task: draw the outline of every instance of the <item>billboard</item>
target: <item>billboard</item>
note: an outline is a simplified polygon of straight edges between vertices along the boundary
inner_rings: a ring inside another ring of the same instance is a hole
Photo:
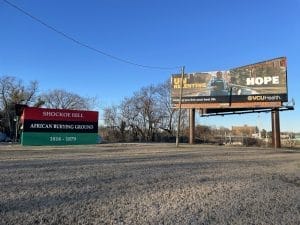
[[[24,109],[21,118],[22,127],[21,144],[26,145],[50,145],[83,144],[96,144],[98,137],[98,112],[94,111],[67,110],[55,109],[50,109],[29,107]]]
[[[191,108],[212,108],[235,107],[243,108],[250,107],[280,107],[282,103],[288,101],[287,90],[287,77],[286,58],[284,57],[274,59],[270,60],[228,70],[222,71],[201,72],[197,73],[184,74],[182,89],[182,107]],[[171,94],[172,104],[176,107],[178,107],[180,97],[181,83],[181,74],[174,74],[171,78]]]

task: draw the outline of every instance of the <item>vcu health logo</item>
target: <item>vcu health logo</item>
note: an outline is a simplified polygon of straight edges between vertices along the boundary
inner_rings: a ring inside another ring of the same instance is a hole
[[[248,101],[280,101],[281,99],[282,98],[278,95],[270,96],[256,95],[258,96],[248,96]]]

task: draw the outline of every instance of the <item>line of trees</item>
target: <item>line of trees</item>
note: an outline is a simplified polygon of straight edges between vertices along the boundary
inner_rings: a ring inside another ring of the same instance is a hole
[[[178,122],[178,110],[172,107],[171,101],[170,82],[168,81],[162,84],[146,86],[137,91],[130,97],[124,98],[120,104],[111,106],[104,108],[104,114],[103,114],[105,126],[100,128],[100,134],[105,141],[112,142],[130,142],[134,141],[145,142],[175,142]],[[216,127],[197,125],[195,128],[196,143],[222,144],[226,143],[226,137],[231,137],[231,130],[224,127]],[[189,132],[188,115],[187,110],[182,110],[180,133],[180,142],[188,142]],[[250,135],[243,137],[242,144],[251,146],[260,144],[258,140]]]
[[[144,87],[133,93],[133,96],[125,98],[123,100],[119,105],[115,105],[104,108],[104,120],[105,126],[101,130],[101,134],[104,139],[108,141],[120,142],[127,141],[161,141],[166,142],[175,140],[175,133],[177,128],[178,110],[172,108],[171,102],[170,83],[167,81],[166,83]],[[188,122],[187,114],[186,110],[183,110],[181,120],[181,130],[184,130]]]
[[[175,137],[177,126],[178,110],[171,107],[170,84],[168,81],[161,84],[144,87],[137,91],[130,97],[124,98],[119,105],[115,105],[104,108],[104,126],[100,128],[100,134],[106,140],[115,142],[132,141],[175,141]],[[72,93],[62,89],[51,90],[43,93],[39,92],[39,85],[37,81],[32,81],[26,84],[21,80],[13,76],[2,76],[0,79],[0,133],[5,135],[11,140],[16,140],[18,137],[17,128],[19,119],[16,112],[16,105],[25,105],[35,107],[40,107],[62,109],[92,110],[98,102],[96,97],[91,98],[83,97],[75,93]],[[183,135],[188,123],[187,112],[183,109],[181,120],[181,135]]]
[[[161,84],[145,86],[133,93],[132,97],[126,97],[117,105],[110,106],[103,109],[104,126],[101,126],[99,130],[103,139],[110,142],[132,142],[136,141],[143,142],[175,142],[178,122],[178,110],[172,107],[170,82],[167,81]],[[2,133],[10,140],[14,140],[18,139],[18,117],[16,111],[16,104],[38,107],[61,109],[91,110],[97,105],[97,98],[83,97],[77,94],[61,89],[56,89],[41,93],[39,91],[39,85],[37,81],[32,81],[25,85],[22,80],[12,76],[0,76],[0,141],[4,141],[1,138]],[[223,143],[230,132],[228,128],[220,128],[197,125],[195,130],[196,138],[196,142],[205,143]],[[187,142],[189,134],[188,123],[188,114],[186,110],[182,110],[180,133],[181,142]],[[266,137],[267,133],[264,129],[261,133],[262,137]],[[242,140],[247,140],[247,144],[251,143],[246,139]]]
[[[37,81],[31,81],[28,85],[24,84],[22,80],[17,78],[13,76],[1,76],[0,79],[0,133],[5,134],[8,138],[12,140],[17,138],[16,126],[18,126],[18,119],[16,112],[16,104],[19,104],[36,107],[41,107],[61,109],[91,109],[95,106],[96,102],[96,98],[83,97],[77,94],[66,91],[67,90],[59,89],[51,90],[44,93],[39,93],[39,85]]]

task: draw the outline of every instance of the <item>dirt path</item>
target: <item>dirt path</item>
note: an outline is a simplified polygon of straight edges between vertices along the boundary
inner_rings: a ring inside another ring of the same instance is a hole
[[[293,225],[300,224],[300,151],[278,151],[253,148],[232,148],[219,146],[185,145],[178,149],[168,144],[110,144],[93,146],[53,147],[40,147],[0,146],[0,224],[289,224]]]

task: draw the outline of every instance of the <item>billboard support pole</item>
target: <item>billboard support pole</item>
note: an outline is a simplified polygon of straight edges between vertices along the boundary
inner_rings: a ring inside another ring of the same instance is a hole
[[[191,108],[193,109],[190,109],[189,114],[189,144],[194,144],[195,142],[195,108]]]
[[[273,148],[281,148],[280,131],[280,127],[279,112],[278,108],[274,108],[271,113],[272,119],[272,144]]]
[[[180,93],[179,104],[179,108],[178,123],[177,129],[176,140],[176,147],[179,147],[179,136],[180,130],[181,114],[181,109],[182,99],[183,87],[184,71],[185,67],[183,66],[182,68],[180,88]]]

